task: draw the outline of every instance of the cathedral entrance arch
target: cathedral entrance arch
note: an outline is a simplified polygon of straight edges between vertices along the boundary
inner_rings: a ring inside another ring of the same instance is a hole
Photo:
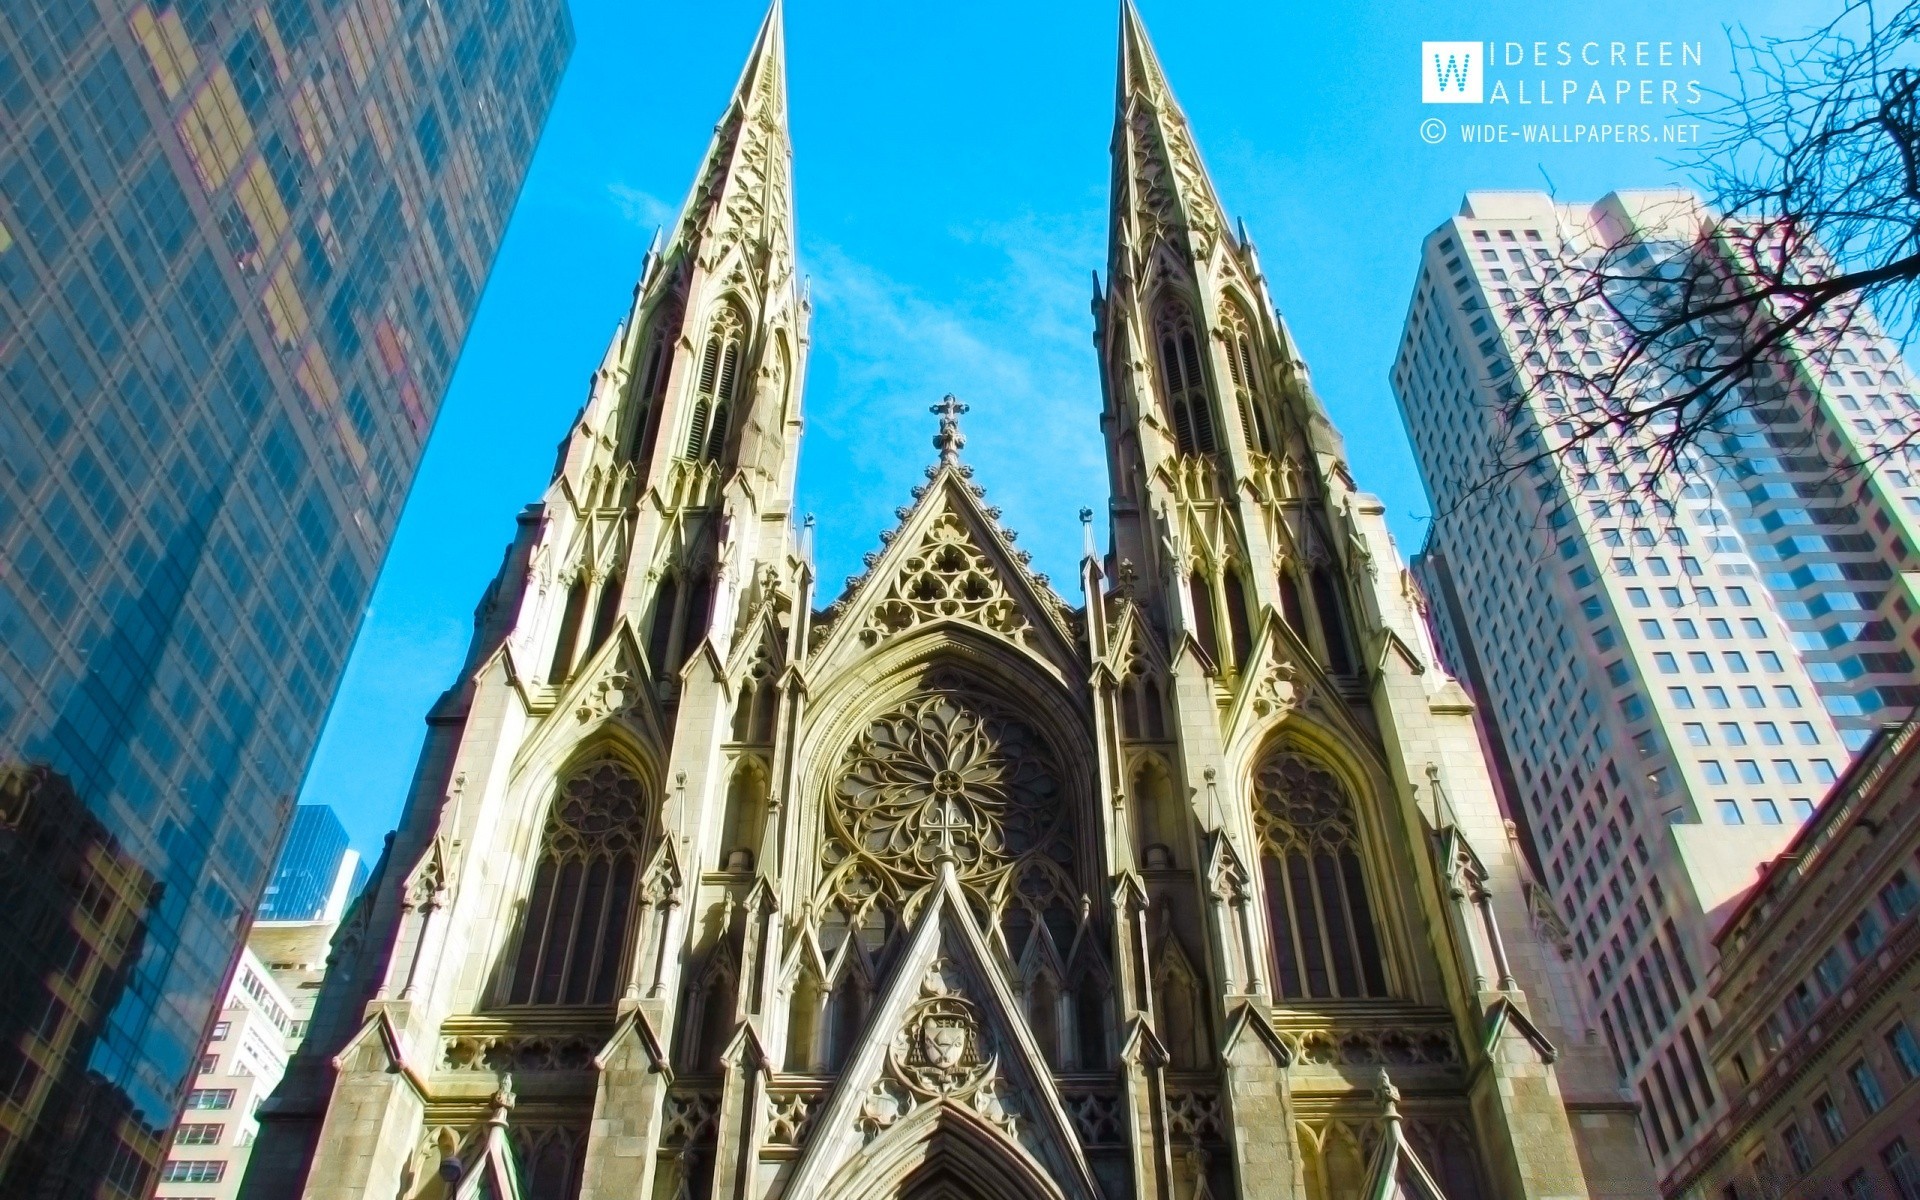
[[[893,1126],[844,1165],[823,1193],[822,1200],[1066,1200],[1067,1195],[1038,1160],[963,1103],[926,1104]]]

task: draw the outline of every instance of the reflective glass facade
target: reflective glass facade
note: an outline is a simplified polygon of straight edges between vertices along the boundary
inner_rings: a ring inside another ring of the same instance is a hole
[[[349,900],[364,882],[367,874],[365,865],[351,848],[349,837],[334,811],[326,805],[298,805],[279,857],[255,914],[259,921],[298,921],[339,920],[340,913],[328,913],[330,899]],[[348,876],[344,889],[340,886],[343,873]]]
[[[87,822],[72,846],[150,879],[101,911],[140,914],[138,931],[109,933],[90,915],[88,890],[0,909],[0,936],[13,948],[103,947],[88,997],[71,994],[69,963],[10,954],[0,996],[0,1195],[144,1195],[246,919],[264,884],[321,721],[573,41],[563,0],[179,0],[166,7],[116,0],[20,0],[0,8],[0,765],[49,772],[34,795],[71,794]],[[49,1166],[50,1138],[86,1149]]]

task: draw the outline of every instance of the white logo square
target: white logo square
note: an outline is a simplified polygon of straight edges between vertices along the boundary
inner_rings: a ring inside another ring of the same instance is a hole
[[[1421,52],[1422,102],[1428,104],[1483,103],[1483,45],[1478,42],[1423,42]]]

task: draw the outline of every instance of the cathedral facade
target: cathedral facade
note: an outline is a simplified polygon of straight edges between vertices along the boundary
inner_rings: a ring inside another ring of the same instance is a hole
[[[1378,502],[1357,489],[1244,231],[1231,229],[1136,14],[1122,15],[1108,279],[1094,307],[1111,486],[1105,554],[1085,512],[1086,552],[1071,600],[1033,571],[963,458],[962,403],[938,403],[927,477],[843,593],[820,595],[792,507],[809,318],[797,268],[778,4],[762,28],[671,239],[654,250],[542,500],[530,506],[483,601],[463,674],[437,705],[403,821],[341,934],[306,1043],[266,1108],[244,1195],[255,1197],[582,1200],[865,1200],[882,1197],[1083,1200],[1392,1196],[1480,1200],[1653,1194],[1634,1112],[1576,1007],[1554,916],[1539,904],[1499,811],[1464,692],[1440,670]]]

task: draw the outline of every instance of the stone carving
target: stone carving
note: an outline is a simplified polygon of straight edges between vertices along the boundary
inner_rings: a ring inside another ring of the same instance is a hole
[[[962,517],[951,511],[939,514],[928,524],[919,547],[905,560],[884,596],[874,607],[862,637],[869,644],[918,625],[946,618],[967,621],[1025,644],[1033,630],[1018,602],[1007,590],[990,560],[976,545]]]
[[[1126,1138],[1124,1112],[1119,1095],[1105,1092],[1078,1092],[1065,1094],[1063,1103],[1083,1144],[1092,1147],[1124,1144]]]
[[[442,1066],[445,1070],[497,1074],[561,1070],[583,1070],[590,1067],[600,1044],[599,1040],[576,1035],[494,1035],[460,1034],[442,1038]]]
[[[1191,1144],[1224,1141],[1224,1125],[1219,1092],[1209,1088],[1170,1090],[1167,1097],[1167,1109],[1170,1132],[1175,1140]]]
[[[767,1097],[767,1145],[777,1147],[798,1148],[805,1143],[826,1100],[826,1093],[822,1091],[771,1091]]]
[[[661,1143],[666,1146],[684,1146],[695,1145],[713,1139],[720,1100],[719,1093],[673,1089],[665,1097],[661,1131]]]
[[[828,808],[829,836],[823,856],[837,893],[857,884],[862,891],[884,887],[898,896],[934,882],[942,862],[952,861],[962,882],[988,894],[1015,864],[1034,854],[1066,859],[1066,809],[1051,754],[1025,723],[993,704],[938,682],[872,722],[845,752]]]
[[[889,1049],[889,1062],[898,1078],[914,1091],[924,1096],[959,1096],[973,1091],[995,1067],[993,1048],[974,1005],[960,994],[959,981],[952,965],[942,958],[930,965],[921,983],[921,998],[910,1008]]]
[[[639,685],[629,672],[622,670],[614,670],[602,676],[591,685],[582,696],[576,709],[576,716],[583,724],[611,716],[621,716],[633,711],[641,696]]]
[[[1255,820],[1265,846],[1276,854],[1334,851],[1359,845],[1353,813],[1343,786],[1329,770],[1303,755],[1284,752],[1267,757],[1254,777]]]
[[[942,957],[929,964],[921,980],[919,998],[910,1006],[888,1047],[886,1072],[873,1083],[855,1119],[856,1126],[869,1141],[926,1102],[963,1103],[1013,1137],[1018,1137],[1023,1117],[1014,1095],[1000,1074],[997,1044],[976,1006],[962,994],[960,973],[952,962]]]
[[[1253,711],[1262,718],[1290,711],[1304,703],[1307,690],[1298,683],[1299,671],[1293,664],[1283,661],[1276,661],[1269,664],[1256,683],[1250,702]]]
[[[1459,1066],[1462,1061],[1458,1044],[1451,1031],[1438,1027],[1422,1029],[1283,1030],[1278,1035],[1292,1051],[1292,1061],[1297,1065],[1330,1066],[1413,1066],[1422,1065]]]
[[[546,829],[544,853],[558,860],[577,857],[588,860],[639,852],[643,826],[643,790],[640,781],[622,764],[605,760],[580,769],[567,780],[555,798]]]

